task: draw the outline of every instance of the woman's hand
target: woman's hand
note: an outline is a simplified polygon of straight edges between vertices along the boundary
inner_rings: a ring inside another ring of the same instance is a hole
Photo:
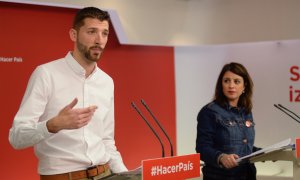
[[[239,156],[235,154],[222,154],[219,160],[219,163],[224,167],[228,169],[238,166],[238,164],[236,160],[240,157]]]

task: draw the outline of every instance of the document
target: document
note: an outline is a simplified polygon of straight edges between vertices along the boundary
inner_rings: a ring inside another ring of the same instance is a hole
[[[252,157],[267,153],[272,152],[278,150],[285,149],[289,149],[294,147],[294,146],[291,142],[291,138],[289,138],[287,139],[282,141],[275,144],[269,146],[258,151],[254,152],[253,153],[246,156],[240,157],[242,158],[237,159],[237,162],[240,163],[244,160],[247,160]]]

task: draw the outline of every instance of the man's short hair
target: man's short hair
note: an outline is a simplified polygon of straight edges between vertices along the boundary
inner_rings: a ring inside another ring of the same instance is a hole
[[[101,21],[110,21],[110,16],[108,12],[95,7],[86,7],[78,11],[74,18],[73,24],[73,28],[77,30],[79,30],[80,27],[84,25],[84,19],[87,18],[95,18]]]

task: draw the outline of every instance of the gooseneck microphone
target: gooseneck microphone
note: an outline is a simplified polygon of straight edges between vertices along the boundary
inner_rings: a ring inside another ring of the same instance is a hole
[[[280,104],[276,105],[275,103],[274,105],[275,107],[286,114],[287,115],[299,123],[300,123],[300,117],[295,113],[285,107]],[[295,118],[296,117],[298,118]]]
[[[157,138],[159,141],[161,145],[162,151],[162,157],[165,157],[165,153],[164,146],[162,142],[160,137],[159,137],[157,133],[150,124],[149,122],[137,107],[134,102],[131,102],[132,107],[137,111],[135,112],[139,112],[138,113],[146,123],[150,129],[151,129],[153,133]]]
[[[170,145],[171,152],[171,156],[173,156],[173,146],[171,141],[169,137],[164,129],[160,123],[154,115],[143,99],[141,99],[141,102],[143,105],[147,110],[155,121],[160,128],[161,129],[168,140]]]

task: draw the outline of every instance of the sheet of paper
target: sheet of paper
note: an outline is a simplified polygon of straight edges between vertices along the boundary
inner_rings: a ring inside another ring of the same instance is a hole
[[[255,156],[266,153],[275,151],[277,150],[290,148],[294,145],[291,144],[291,138],[289,138],[287,139],[282,141],[275,144],[269,146],[258,151],[252,153],[252,154],[242,157],[238,159],[237,160],[238,163],[241,162],[241,161],[252,157]]]

